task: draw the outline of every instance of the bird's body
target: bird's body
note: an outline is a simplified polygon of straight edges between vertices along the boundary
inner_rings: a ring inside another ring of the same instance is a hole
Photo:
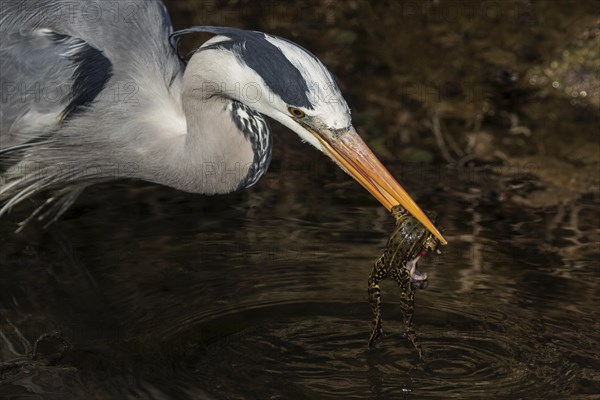
[[[248,177],[248,173],[258,175],[264,172],[270,158],[270,135],[263,117],[239,103],[234,109],[233,102],[182,102],[184,94],[191,98],[195,93],[181,93],[185,67],[169,44],[171,25],[161,1],[94,2],[100,11],[91,16],[92,9],[86,9],[85,2],[35,0],[23,2],[8,2],[2,12],[15,17],[2,19],[2,47],[1,51],[3,95],[0,151],[8,163],[17,156],[4,174],[5,181],[0,196],[20,199],[28,192],[70,184],[75,189],[99,180],[123,177],[138,178],[163,184],[191,192],[214,193],[233,191],[244,182],[255,182],[258,176]],[[232,116],[242,114],[265,131],[268,138],[264,146],[256,146],[264,165],[262,170],[249,171],[254,158],[253,139],[241,132]],[[136,5],[135,11],[115,17],[117,3],[126,6]],[[205,125],[220,133],[199,138]],[[194,131],[187,132],[186,111],[193,120]],[[88,91],[79,97],[83,85]],[[203,148],[211,148],[211,153],[203,152]]]
[[[86,186],[104,180],[119,178],[137,178],[196,193],[226,193],[253,185],[267,170],[271,157],[271,132],[264,116],[268,116],[296,132],[301,138],[329,156],[390,209],[395,204],[402,203],[420,219],[427,218],[364,144],[352,127],[349,108],[331,74],[312,53],[285,39],[259,32],[220,27],[196,27],[173,34],[169,16],[161,0],[87,1],[83,0],[3,0],[0,9],[0,56],[2,99],[0,115],[0,198],[0,216],[21,201],[41,191],[52,190],[53,194],[32,216],[52,219],[64,212]],[[181,60],[177,48],[179,36],[205,31],[216,35],[196,50],[187,63]]]
[[[142,171],[140,162],[155,160],[161,149],[152,148],[186,133],[185,117],[181,105],[181,82],[184,68],[168,42],[171,25],[161,2],[144,0],[133,2],[75,2],[68,0],[37,0],[3,2],[1,25],[1,44],[0,48],[2,96],[0,155],[4,164],[4,183],[0,189],[0,198],[7,201],[4,211],[28,196],[41,190],[60,187],[62,196],[67,196],[96,181],[118,177],[138,177],[134,170]],[[135,11],[121,9],[118,15],[115,6],[136,5]]]

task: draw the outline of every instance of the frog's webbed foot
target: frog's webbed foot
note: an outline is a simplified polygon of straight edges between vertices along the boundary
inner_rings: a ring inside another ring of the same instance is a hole
[[[401,291],[401,301],[400,305],[403,317],[405,329],[404,333],[406,338],[409,340],[417,352],[421,360],[423,357],[422,349],[417,340],[417,336],[413,326],[414,304],[414,298],[415,284],[412,280],[412,270],[416,265],[417,258],[407,263],[407,268],[398,270],[393,275],[393,277]],[[409,264],[414,262],[414,266]]]
[[[369,294],[369,300],[372,308],[373,314],[372,329],[368,343],[368,347],[369,349],[373,347],[375,342],[383,333],[382,323],[381,308],[381,291],[379,285],[369,286],[368,292]]]
[[[411,325],[410,327],[406,327],[404,332],[403,333],[403,337],[409,340],[416,351],[420,360],[424,359],[423,351],[415,331],[414,330],[413,326]]]
[[[418,352],[419,359],[423,359],[423,353],[422,348],[419,342],[412,322],[413,318],[414,310],[414,298],[411,297],[404,303],[406,306],[402,309],[404,317],[405,329],[405,334],[406,338],[410,341],[414,348]]]

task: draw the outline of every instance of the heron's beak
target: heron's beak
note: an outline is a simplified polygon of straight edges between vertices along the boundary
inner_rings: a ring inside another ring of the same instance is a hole
[[[381,163],[352,127],[346,129],[334,131],[323,129],[318,132],[307,124],[301,124],[318,139],[327,154],[343,169],[357,181],[389,210],[394,206],[399,204],[409,212],[445,245],[447,242],[435,226],[409,195]]]

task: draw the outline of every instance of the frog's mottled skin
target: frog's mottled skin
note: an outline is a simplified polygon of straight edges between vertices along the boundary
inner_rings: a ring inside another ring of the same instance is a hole
[[[414,289],[427,287],[427,274],[419,272],[416,266],[423,250],[430,251],[436,250],[439,243],[433,235],[405,210],[397,206],[392,209],[392,215],[396,218],[396,227],[389,240],[383,254],[375,263],[368,280],[368,289],[369,299],[373,312],[373,327],[369,342],[369,349],[381,335],[382,331],[380,282],[389,277],[393,278],[401,289],[401,303],[406,335],[418,352],[421,358],[422,352],[417,340],[412,323],[414,308]]]

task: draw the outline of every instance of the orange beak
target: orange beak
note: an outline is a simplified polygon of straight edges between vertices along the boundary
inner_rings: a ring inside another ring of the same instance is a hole
[[[346,130],[333,132],[327,130],[323,133],[319,133],[306,124],[302,124],[304,128],[311,132],[319,141],[328,155],[344,170],[364,187],[368,191],[390,212],[392,207],[398,204],[404,208],[434,235],[444,246],[448,243],[431,221],[410,196],[385,168],[352,127]]]

